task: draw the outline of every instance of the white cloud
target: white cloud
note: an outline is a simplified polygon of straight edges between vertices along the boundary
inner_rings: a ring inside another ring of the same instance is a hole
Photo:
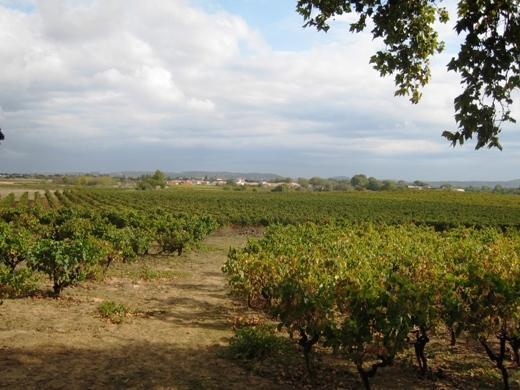
[[[393,98],[392,79],[381,79],[368,64],[370,56],[378,46],[367,33],[352,35],[342,32],[332,34],[327,42],[313,45],[305,50],[276,51],[242,17],[220,10],[212,12],[196,7],[187,0],[37,0],[33,2],[0,2],[0,64],[0,108],[2,123],[13,142],[4,142],[0,156],[0,166],[15,166],[13,156],[26,155],[26,150],[38,150],[48,147],[95,150],[101,145],[107,149],[130,145],[154,156],[147,148],[151,144],[170,145],[176,148],[206,148],[226,158],[225,150],[281,149],[337,154],[357,152],[376,157],[402,155],[437,155],[445,150],[445,143],[439,136],[442,130],[453,127],[452,100],[458,90],[456,75],[447,75],[444,66],[449,57],[449,53],[434,63],[432,84],[425,89],[422,103],[414,107],[404,98]],[[32,166],[38,170],[42,163],[34,154]],[[276,161],[271,167],[267,162],[263,170],[276,170]],[[447,39],[453,39],[450,31],[446,30]]]

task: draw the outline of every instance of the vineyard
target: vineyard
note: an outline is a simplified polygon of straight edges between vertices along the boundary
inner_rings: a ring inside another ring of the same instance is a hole
[[[267,226],[274,223],[295,224],[306,222],[322,222],[337,221],[358,222],[409,223],[430,225],[441,229],[458,226],[479,226],[520,227],[520,203],[517,195],[498,195],[487,193],[460,193],[445,191],[352,192],[346,193],[281,193],[204,190],[135,191],[129,190],[72,190],[38,193],[30,201],[27,193],[16,199],[13,194],[0,199],[0,208],[36,206],[44,208],[53,208],[76,205],[93,208],[106,208],[122,210],[130,209],[147,212],[151,210],[159,209],[172,213],[213,217],[221,224],[233,224],[246,226],[259,225]]]
[[[520,205],[517,195],[461,194],[440,191],[360,193],[269,193],[181,190],[149,191],[73,189],[67,190],[5,195],[0,201],[0,287],[5,298],[19,296],[36,275],[45,275],[54,297],[60,296],[64,290],[86,280],[103,277],[112,267],[157,255],[182,255],[199,247],[202,241],[222,226],[268,226],[262,237],[248,239],[247,245],[233,245],[222,268],[235,298],[272,321],[301,347],[307,374],[312,383],[319,383],[315,352],[331,354],[355,368],[364,387],[368,389],[375,378],[395,363],[408,350],[412,350],[419,375],[418,382],[436,375],[430,367],[428,347],[433,337],[455,347],[461,338],[472,341],[500,376],[505,390],[518,383],[520,336]]]
[[[95,206],[84,201],[79,193],[66,192],[62,193],[57,191],[53,194],[47,191],[44,199],[38,195],[30,202],[26,192],[17,201],[11,193],[3,199],[0,211],[0,265],[3,269],[2,276],[4,283],[15,286],[30,276],[30,271],[38,271],[47,275],[52,282],[54,294],[59,295],[64,288],[86,279],[90,275],[101,269],[106,269],[114,262],[121,261],[126,262],[154,251],[160,253],[176,253],[180,256],[184,249],[196,244],[219,226],[213,217],[201,217],[172,213],[160,208],[146,210],[128,207]],[[22,262],[25,268],[19,269]]]
[[[267,230],[264,238],[250,241],[244,249],[231,251],[223,270],[228,274],[232,289],[254,306],[263,310],[276,319],[291,335],[296,334],[303,348],[308,368],[312,372],[310,354],[313,346],[320,341],[355,364],[365,388],[369,388],[369,380],[379,369],[392,364],[398,353],[412,343],[415,350],[418,365],[423,376],[429,371],[425,352],[430,333],[445,325],[451,334],[451,344],[455,345],[457,338],[463,331],[482,344],[483,350],[502,373],[505,388],[509,388],[505,343],[509,343],[514,363],[519,366],[520,328],[520,238],[517,231],[504,233],[492,228],[479,230],[462,228],[439,233],[426,227],[373,225],[319,226],[310,223],[298,226],[276,226]],[[498,337],[499,349],[494,352],[488,341]]]

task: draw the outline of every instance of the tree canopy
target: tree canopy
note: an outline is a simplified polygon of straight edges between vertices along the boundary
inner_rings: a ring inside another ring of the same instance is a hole
[[[454,99],[455,117],[458,127],[456,131],[444,131],[443,135],[455,146],[476,137],[476,149],[486,146],[502,149],[499,139],[502,124],[506,122],[517,123],[511,115],[512,93],[520,88],[520,0],[459,0],[455,31],[464,39],[458,53],[446,66],[461,76],[462,93]],[[366,29],[371,20],[373,38],[381,38],[385,45],[384,49],[376,52],[369,61],[382,76],[394,75],[396,88],[395,95],[409,95],[412,103],[417,104],[421,97],[421,89],[431,80],[430,58],[444,49],[444,45],[434,27],[436,22],[446,23],[449,19],[448,11],[441,5],[443,0],[297,0],[297,10],[304,18],[306,27],[313,27],[326,32],[330,27],[329,22],[337,16],[352,13],[357,15],[357,20],[350,24],[350,32],[360,32]]]
[[[153,175],[147,175],[143,176],[137,184],[137,188],[141,190],[153,189],[159,187],[164,188],[166,185],[166,176],[161,170],[156,170]]]

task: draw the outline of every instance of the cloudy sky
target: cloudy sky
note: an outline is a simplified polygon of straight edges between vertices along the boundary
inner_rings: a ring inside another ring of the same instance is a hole
[[[393,79],[383,79],[368,65],[369,57],[381,45],[367,34],[348,34],[348,20],[338,20],[328,34],[302,29],[302,18],[294,12],[294,0],[0,0],[0,124],[7,138],[0,146],[0,172],[120,171],[125,170],[216,170],[270,172],[291,176],[330,176],[363,173],[381,178],[416,179],[506,179],[520,178],[520,134],[518,125],[505,128],[502,137],[504,151],[474,150],[471,144],[453,149],[440,135],[444,129],[455,130],[452,102],[460,90],[457,75],[445,72],[445,65],[459,46],[450,25],[440,29],[449,49],[433,61],[433,78],[418,106],[412,106],[406,98],[393,98]],[[513,111],[520,120],[520,107],[517,103]]]

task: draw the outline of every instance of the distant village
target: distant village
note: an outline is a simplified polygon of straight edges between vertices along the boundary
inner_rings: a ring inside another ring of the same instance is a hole
[[[184,178],[180,179],[167,180],[167,186],[188,185],[197,185],[220,186],[229,185],[249,187],[275,188],[280,186],[284,186],[290,189],[299,189],[306,186],[294,181],[253,181],[242,178],[231,179],[221,178],[208,179],[188,178]],[[410,184],[402,185],[401,188],[406,188],[412,190],[417,190],[434,189],[434,187],[425,183],[423,184]],[[449,186],[441,186],[440,189],[448,189],[457,192],[465,192],[465,188],[456,188]]]
[[[97,172],[85,173],[52,174],[22,173],[0,173],[0,185],[6,186],[18,183],[34,184],[38,183],[53,186],[72,186],[132,188],[144,189],[183,186],[220,186],[224,188],[244,189],[261,189],[275,192],[280,191],[338,191],[367,190],[371,191],[404,190],[420,191],[427,190],[445,190],[455,192],[488,192],[520,194],[520,180],[514,180],[507,182],[431,182],[427,183],[419,180],[409,182],[402,180],[382,180],[362,174],[357,174],[350,178],[346,177],[323,178],[319,177],[305,178],[301,177],[297,178],[283,177],[272,174],[232,174],[188,173],[184,176],[165,173],[157,170],[153,176],[143,172],[127,172],[106,174]]]
[[[292,189],[296,189],[301,187],[300,183],[294,182],[289,182],[285,181],[281,182],[271,181],[255,181],[247,180],[244,178],[228,179],[219,177],[215,178],[209,179],[185,178],[167,180],[168,186],[185,185],[205,185],[222,186],[227,185],[244,186],[257,187],[272,188],[276,187],[280,185],[285,185]]]

